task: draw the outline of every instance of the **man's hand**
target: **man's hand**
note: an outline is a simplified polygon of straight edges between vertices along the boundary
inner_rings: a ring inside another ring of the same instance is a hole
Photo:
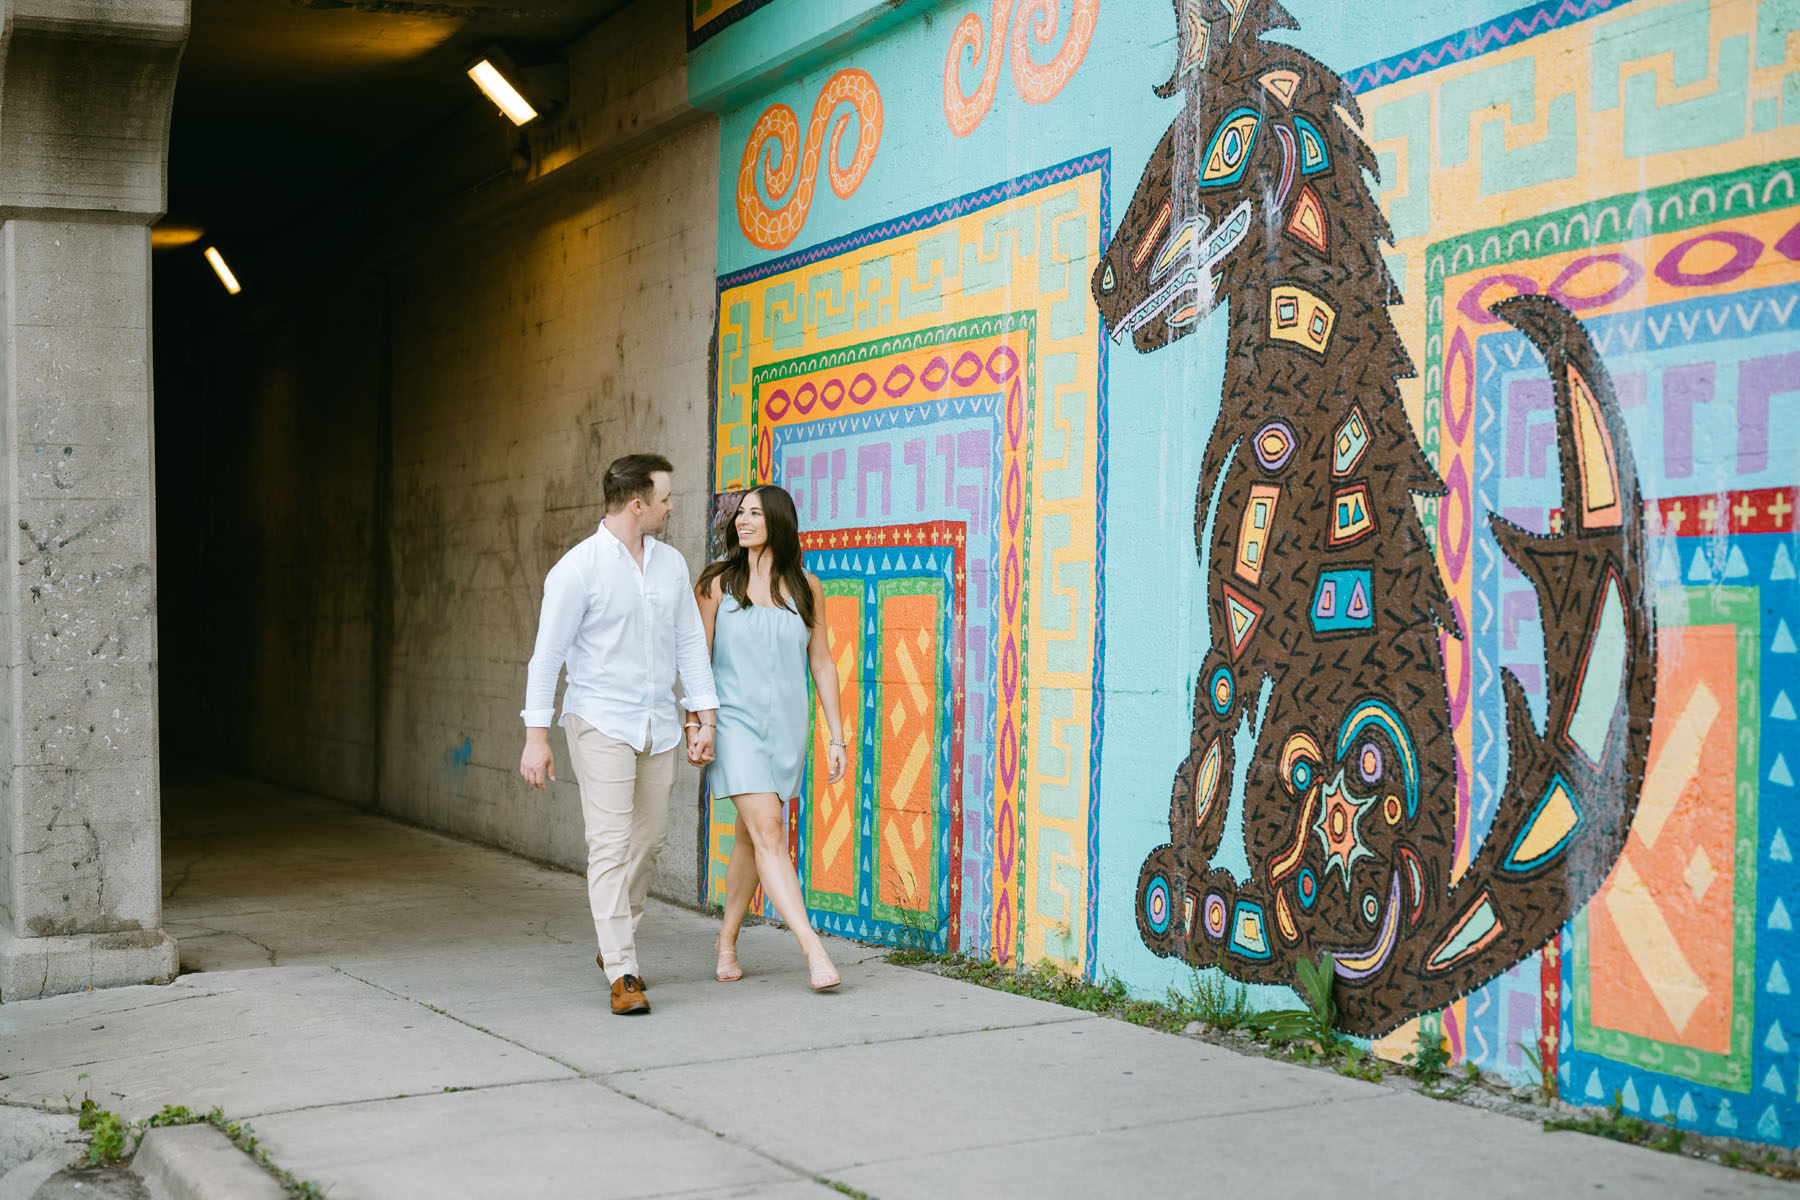
[[[704,724],[698,728],[688,728],[687,753],[689,762],[696,766],[702,766],[714,760],[715,728],[712,724]]]
[[[528,727],[526,731],[526,741],[520,764],[520,773],[527,782],[539,790],[545,790],[546,780],[551,782],[555,780],[553,755],[548,743],[548,730],[542,727]]]

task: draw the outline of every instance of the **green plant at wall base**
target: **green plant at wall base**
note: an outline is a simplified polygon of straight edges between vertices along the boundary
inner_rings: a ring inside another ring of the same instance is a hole
[[[929,905],[916,887],[916,877],[910,872],[902,874],[896,870],[889,874],[889,886],[902,898],[897,910],[902,930],[895,939],[896,952],[930,956],[939,931],[929,911]],[[916,964],[926,958],[908,960]]]
[[[1681,1151],[1685,1138],[1685,1132],[1675,1127],[1673,1115],[1667,1118],[1666,1128],[1624,1113],[1621,1094],[1615,1089],[1612,1105],[1602,1114],[1579,1118],[1549,1119],[1542,1123],[1547,1131],[1570,1131],[1584,1133],[1617,1141],[1644,1145],[1652,1149],[1673,1153]]]
[[[922,951],[891,951],[885,961],[899,965],[933,964],[940,975],[989,988],[1112,1017],[1168,1032],[1179,1032],[1191,1018],[1186,1010],[1131,997],[1121,980],[1109,975],[1102,982],[1091,982],[1063,971],[1050,962],[1040,962],[1028,968],[1014,969],[988,959],[962,954],[934,954]]]
[[[1539,1097],[1547,1101],[1555,1096],[1555,1086],[1553,1078],[1545,1073],[1540,1055],[1532,1046],[1522,1042],[1517,1044],[1523,1055],[1531,1066],[1535,1076],[1532,1089]]]
[[[1421,1021],[1416,1036],[1415,1049],[1404,1056],[1401,1061],[1415,1077],[1427,1084],[1435,1083],[1443,1077],[1452,1059],[1445,1040],[1438,1026],[1428,1021]]]
[[[1272,1042],[1307,1042],[1316,1045],[1320,1051],[1331,1052],[1341,1043],[1341,1036],[1335,1028],[1337,1011],[1333,995],[1335,983],[1335,959],[1326,953],[1315,963],[1302,959],[1296,965],[1298,991],[1308,1008],[1271,1011],[1257,1015],[1253,1023],[1266,1032]]]
[[[1380,1082],[1385,1075],[1378,1060],[1369,1050],[1350,1042],[1344,1042],[1340,1048],[1341,1060],[1336,1069],[1340,1074],[1370,1082]]]
[[[1193,1019],[1221,1030],[1227,1030],[1254,1025],[1257,1014],[1248,997],[1248,991],[1243,985],[1229,978],[1222,968],[1209,975],[1192,968],[1192,995],[1187,995],[1174,988],[1169,988],[1169,1006],[1183,1012]]]

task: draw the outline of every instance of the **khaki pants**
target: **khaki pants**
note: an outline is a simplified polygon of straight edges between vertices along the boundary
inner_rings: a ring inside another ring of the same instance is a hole
[[[640,973],[633,936],[642,917],[657,858],[667,836],[668,802],[674,774],[674,748],[660,753],[641,752],[604,734],[572,714],[565,721],[567,739],[579,783],[588,852],[587,881],[598,946],[609,981]]]

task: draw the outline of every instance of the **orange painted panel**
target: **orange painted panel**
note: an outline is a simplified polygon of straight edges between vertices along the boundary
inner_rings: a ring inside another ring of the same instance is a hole
[[[881,603],[880,767],[875,831],[879,902],[915,911],[929,910],[934,883],[933,870],[938,670],[940,652],[937,596],[904,594],[884,597]]]
[[[1658,703],[1642,797],[1621,861],[1589,906],[1592,1024],[1711,1053],[1729,1053],[1733,986],[1733,908],[1737,798],[1737,629],[1729,624],[1663,629],[1658,638]]]
[[[827,783],[828,745],[830,734],[821,710],[815,713],[809,854],[807,881],[809,889],[855,899],[857,875],[857,754],[851,753],[851,768],[836,785]],[[840,710],[845,722],[846,739],[856,746],[855,721],[861,710],[861,596],[828,593],[824,599],[824,619],[837,666]]]

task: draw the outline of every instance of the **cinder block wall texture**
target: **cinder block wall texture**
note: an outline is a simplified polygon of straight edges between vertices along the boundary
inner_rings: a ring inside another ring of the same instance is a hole
[[[603,514],[599,477],[613,457],[639,450],[661,451],[676,463],[675,511],[667,534],[697,572],[702,556],[706,501],[707,343],[711,328],[716,126],[678,132],[655,150],[560,191],[550,202],[458,237],[456,247],[420,254],[395,277],[389,600],[379,806],[398,815],[571,866],[586,861],[572,770],[560,735],[554,737],[559,781],[547,794],[527,789],[516,772],[523,730],[518,716],[545,574],[564,552],[594,531]],[[663,861],[669,893],[693,900],[697,778],[685,769],[677,781],[669,851]]]

